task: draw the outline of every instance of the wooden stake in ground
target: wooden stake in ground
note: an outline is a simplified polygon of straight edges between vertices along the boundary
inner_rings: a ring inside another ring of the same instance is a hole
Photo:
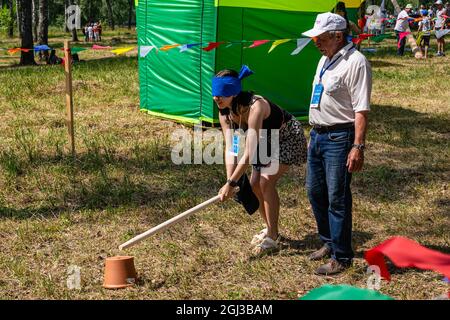
[[[66,93],[66,106],[67,114],[66,123],[67,123],[72,156],[75,157],[75,152],[74,129],[74,123],[73,100],[72,75],[72,70],[70,46],[70,41],[65,40],[64,47],[65,56],[64,63],[65,71]]]
[[[412,33],[411,33],[407,35],[407,39],[408,43],[411,47],[412,51],[417,59],[423,58],[423,55],[420,48],[418,47],[415,39]],[[393,4],[397,15],[400,13],[401,9],[396,0],[391,0],[392,4]],[[409,25],[407,28],[407,32],[411,32]]]

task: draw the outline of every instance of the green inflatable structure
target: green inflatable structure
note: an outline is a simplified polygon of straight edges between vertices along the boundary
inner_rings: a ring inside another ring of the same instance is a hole
[[[256,73],[242,82],[245,90],[251,90],[270,99],[300,119],[307,119],[311,91],[312,81],[320,54],[311,41],[298,55],[290,55],[297,47],[296,39],[301,38],[301,33],[312,28],[317,14],[333,10],[337,0],[136,0],[138,43],[140,50],[142,46],[154,46],[158,49],[171,44],[192,45],[188,50],[181,52],[180,47],[165,51],[154,50],[144,57],[139,57],[140,109],[153,115],[187,123],[218,123],[218,113],[211,96],[211,80],[215,73],[225,68],[239,70],[242,64],[247,65]],[[273,52],[268,53],[272,40],[291,39],[276,48]],[[345,0],[349,12],[360,6],[361,0]],[[225,42],[220,47],[210,51],[202,50],[211,42]],[[266,44],[253,48],[248,48],[254,40],[271,40]]]

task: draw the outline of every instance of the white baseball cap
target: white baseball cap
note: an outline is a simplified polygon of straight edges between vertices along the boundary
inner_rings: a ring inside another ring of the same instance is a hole
[[[328,31],[341,31],[347,29],[347,23],[345,19],[341,16],[337,14],[327,12],[327,13],[318,14],[313,28],[307,31],[302,33],[305,37],[316,37]]]
[[[413,5],[411,4],[407,4],[405,7],[405,9],[413,9]]]
[[[435,3],[435,4],[440,5],[444,4],[443,3],[441,0],[437,0]]]

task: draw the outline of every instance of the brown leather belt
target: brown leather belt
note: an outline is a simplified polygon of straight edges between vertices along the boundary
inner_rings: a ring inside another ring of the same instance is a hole
[[[334,131],[344,129],[354,128],[354,123],[341,123],[343,124],[338,124],[330,126],[326,126],[314,125],[312,126],[314,130],[318,133],[325,133]]]

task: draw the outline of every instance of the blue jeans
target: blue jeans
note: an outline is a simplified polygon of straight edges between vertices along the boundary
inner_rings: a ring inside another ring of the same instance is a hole
[[[308,150],[306,185],[308,195],[317,224],[318,228],[318,232],[322,241],[331,248],[332,254],[332,258],[342,263],[346,264],[351,262],[354,255],[351,244],[352,234],[352,197],[350,188],[351,176],[346,165],[348,155],[354,140],[354,128],[348,128],[320,134],[312,129],[310,135],[310,142]]]

